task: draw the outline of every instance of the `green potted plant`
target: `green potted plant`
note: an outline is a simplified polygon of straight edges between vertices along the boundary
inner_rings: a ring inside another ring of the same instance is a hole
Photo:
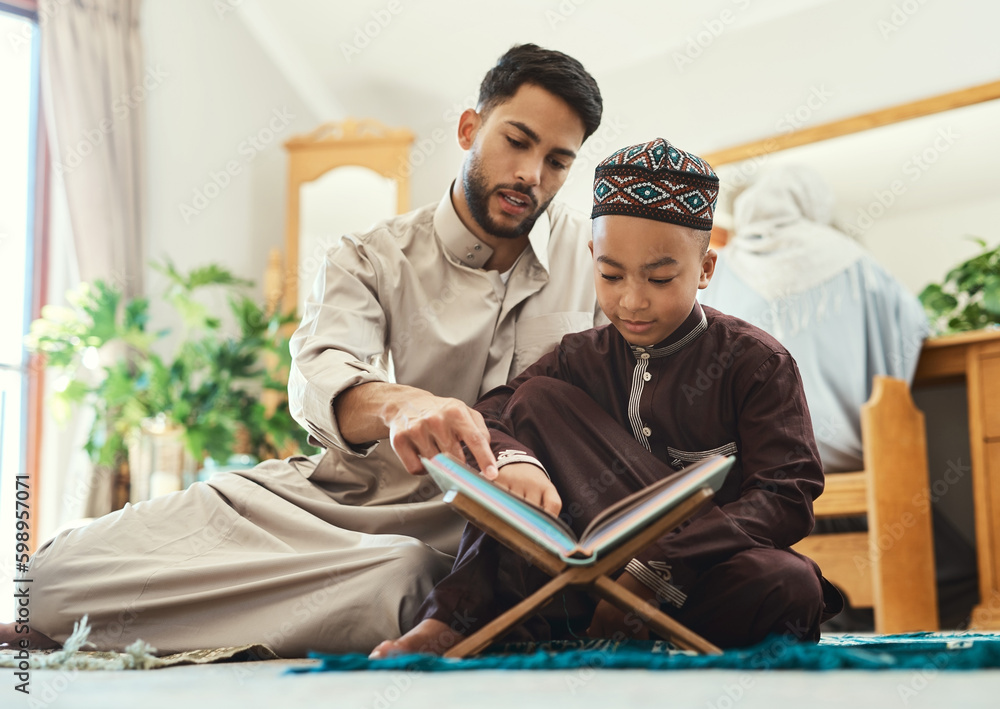
[[[940,335],[1000,326],[1000,246],[990,250],[983,238],[969,237],[981,247],[981,252],[951,269],[941,283],[932,283],[925,287],[919,296],[926,312],[933,332]]]
[[[274,400],[282,402],[285,386],[279,375],[291,364],[285,326],[294,321],[294,315],[268,313],[244,292],[253,284],[214,264],[181,273],[169,262],[153,266],[168,279],[163,299],[179,314],[183,329],[171,357],[163,357],[154,347],[170,333],[149,330],[149,298],[124,299],[120,288],[101,280],[83,284],[68,295],[69,307],[45,306],[41,317],[32,323],[27,340],[28,349],[44,355],[47,368],[56,374],[55,416],[65,416],[72,407],[86,403],[94,407],[95,417],[86,448],[94,464],[119,469],[143,433],[159,435],[168,430],[178,437],[193,460],[226,462],[235,451],[259,460],[296,451],[313,452],[306,440],[306,433],[291,417],[285,405],[265,404],[268,390]],[[197,297],[210,288],[225,291],[237,331],[226,332],[221,318],[211,312]]]

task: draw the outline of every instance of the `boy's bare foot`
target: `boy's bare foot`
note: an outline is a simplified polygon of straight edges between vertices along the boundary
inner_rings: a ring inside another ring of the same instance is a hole
[[[15,623],[0,623],[0,646],[5,646],[16,648],[20,646],[19,644],[22,639],[28,640],[28,647],[35,650],[42,649],[60,649],[62,645],[43,634],[32,629],[27,633],[17,633]]]
[[[381,659],[394,655],[416,653],[427,653],[437,655],[441,655],[461,640],[463,636],[455,632],[443,621],[432,619],[425,619],[407,633],[395,640],[386,640],[379,644],[369,655],[369,659]]]

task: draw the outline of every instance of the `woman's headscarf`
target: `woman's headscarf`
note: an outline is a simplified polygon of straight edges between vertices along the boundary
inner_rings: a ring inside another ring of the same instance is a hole
[[[734,272],[751,288],[769,301],[808,290],[838,275],[862,257],[864,249],[849,237],[831,226],[834,201],[833,192],[820,175],[810,168],[800,165],[779,166],[765,173],[736,198],[734,205],[734,235],[726,245],[723,257]]]

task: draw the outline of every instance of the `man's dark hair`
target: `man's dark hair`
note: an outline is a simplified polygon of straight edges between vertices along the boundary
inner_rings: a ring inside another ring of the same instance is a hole
[[[597,83],[577,60],[561,52],[544,49],[534,44],[522,44],[511,47],[485,76],[481,84],[478,102],[480,112],[485,115],[500,103],[513,97],[523,84],[535,84],[565,101],[580,118],[585,128],[584,140],[595,132],[601,121],[603,102]]]

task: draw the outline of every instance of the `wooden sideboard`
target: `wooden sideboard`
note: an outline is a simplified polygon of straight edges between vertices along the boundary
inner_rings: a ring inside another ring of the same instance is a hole
[[[929,339],[924,343],[917,369],[914,385],[964,379],[967,389],[974,513],[981,603],[973,610],[971,628],[1000,631],[1000,328]]]

